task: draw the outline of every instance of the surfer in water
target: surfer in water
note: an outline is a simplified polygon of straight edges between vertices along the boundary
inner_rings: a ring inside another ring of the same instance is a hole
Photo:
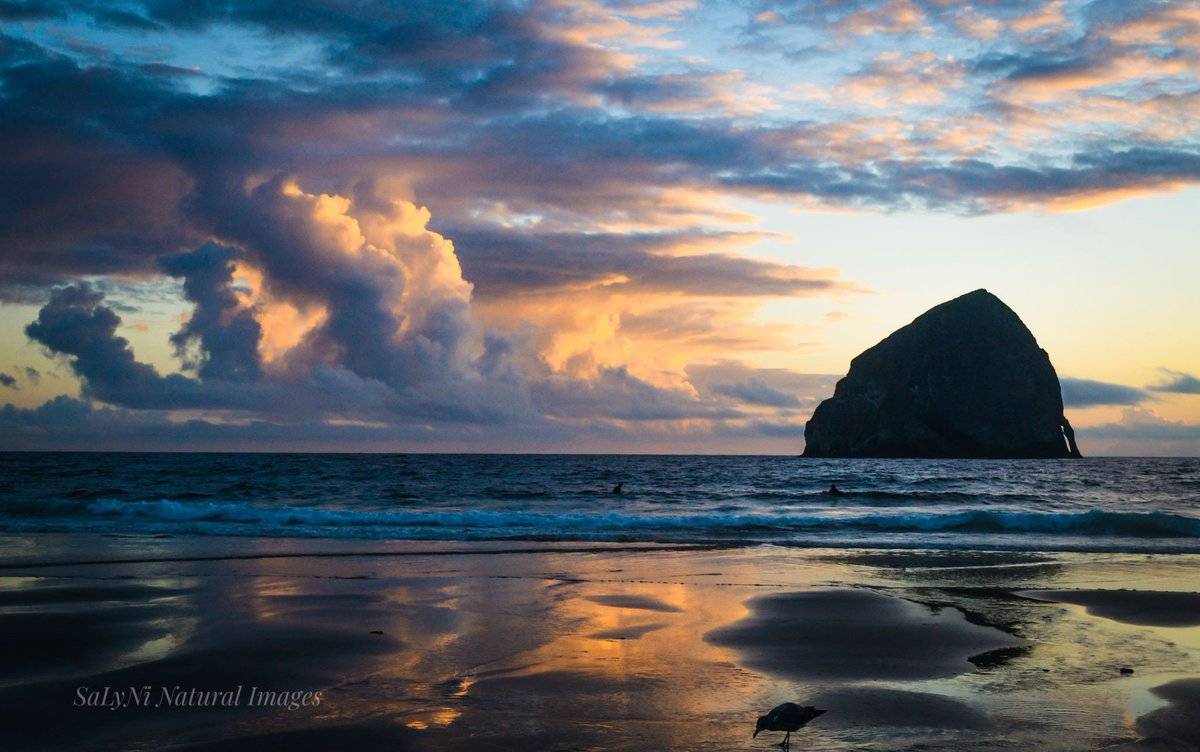
[[[831,483],[829,489],[823,493],[827,495],[836,496],[841,496],[845,493],[839,489],[835,483]]]
[[[619,482],[612,488],[611,493],[615,495],[619,495],[623,494],[623,482]]]

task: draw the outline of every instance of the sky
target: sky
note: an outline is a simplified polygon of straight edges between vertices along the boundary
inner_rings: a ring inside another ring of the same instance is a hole
[[[1195,2],[1134,0],[524,0],[519,2],[334,0],[0,0],[0,448],[415,451],[801,452],[804,423],[857,354],[934,305],[980,287],[994,292],[1020,315],[1052,359],[1084,454],[1200,455],[1200,7]]]

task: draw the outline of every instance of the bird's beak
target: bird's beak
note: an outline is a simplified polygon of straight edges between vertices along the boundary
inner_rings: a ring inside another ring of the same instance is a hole
[[[757,729],[753,732],[752,737],[752,738],[756,738],[757,734],[760,732],[760,729]]]

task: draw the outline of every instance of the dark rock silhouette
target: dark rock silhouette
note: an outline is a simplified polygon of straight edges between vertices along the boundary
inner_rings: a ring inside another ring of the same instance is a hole
[[[1071,426],[1064,415],[1059,380],[1048,356],[1016,314],[993,294],[981,289],[936,306],[853,359],[848,374],[836,384],[834,396],[820,403],[805,428],[806,457],[1029,458],[1080,457]]]

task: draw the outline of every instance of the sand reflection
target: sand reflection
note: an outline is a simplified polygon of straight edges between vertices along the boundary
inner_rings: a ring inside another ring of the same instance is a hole
[[[44,578],[21,572],[0,587],[0,614],[8,641],[0,710],[19,748],[40,748],[38,732],[76,685],[187,684],[320,689],[325,699],[318,709],[145,716],[109,714],[71,715],[57,749],[87,748],[92,739],[130,741],[146,749],[180,742],[211,750],[264,747],[457,750],[604,749],[769,749],[770,739],[750,739],[756,715],[785,700],[819,705],[830,711],[794,738],[797,748],[838,750],[919,746],[926,749],[1082,749],[1121,744],[1141,751],[1152,737],[1188,738],[1187,715],[1197,706],[1200,630],[1186,613],[1193,595],[1139,596],[1114,605],[1115,594],[1094,592],[1096,580],[1133,582],[1134,575],[1164,591],[1186,590],[1193,570],[1172,558],[1165,564],[1115,557],[930,556],[884,552],[809,552],[769,548],[737,551],[313,558],[218,561],[95,568]],[[970,661],[990,650],[1024,648],[995,661]]]

